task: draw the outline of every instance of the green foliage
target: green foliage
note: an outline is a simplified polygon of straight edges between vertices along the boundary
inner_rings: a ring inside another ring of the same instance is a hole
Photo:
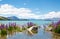
[[[13,27],[11,26],[9,26],[8,31],[12,31],[13,29]]]
[[[1,31],[1,35],[7,35],[7,30],[2,29]]]
[[[58,26],[54,31],[54,32],[59,33],[60,33],[60,25],[58,25]]]
[[[16,31],[21,32],[23,31],[19,28],[16,28]]]

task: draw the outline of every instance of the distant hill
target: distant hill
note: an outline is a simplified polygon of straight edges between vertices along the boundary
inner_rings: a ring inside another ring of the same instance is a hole
[[[13,20],[21,20],[15,16],[10,16],[12,17],[7,17],[8,19]]]
[[[13,20],[14,21],[15,20],[26,21],[29,19],[19,19],[19,18],[15,16],[7,17],[0,16],[0,20]]]
[[[13,20],[18,20],[22,21],[26,20],[27,21],[29,19],[19,19],[19,18],[15,16],[10,16],[12,17],[7,17],[8,19]]]
[[[5,17],[0,16],[0,20],[11,20]]]
[[[7,17],[0,16],[0,20],[14,20],[12,21],[16,20],[25,21],[33,20],[34,21],[40,20],[41,21],[45,20],[43,21],[55,21],[53,20],[57,21],[55,20],[60,20],[60,18],[56,18],[48,19],[21,19],[15,16]]]
[[[60,18],[50,18],[48,19],[41,19],[39,20],[50,21],[55,21],[60,20]]]

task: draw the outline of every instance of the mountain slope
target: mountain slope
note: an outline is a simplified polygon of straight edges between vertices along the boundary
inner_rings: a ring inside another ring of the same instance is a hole
[[[10,16],[12,17],[7,17],[8,19],[13,20],[18,20],[22,21],[26,20],[27,21],[29,19],[19,19],[19,18],[15,16]]]
[[[15,16],[10,16],[12,17],[7,17],[8,19],[15,20],[21,20]]]
[[[0,20],[11,20],[5,17],[0,16]]]

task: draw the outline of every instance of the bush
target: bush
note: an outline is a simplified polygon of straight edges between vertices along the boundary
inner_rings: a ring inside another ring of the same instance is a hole
[[[55,34],[56,33],[60,33],[60,24],[56,29],[54,29]]]
[[[53,26],[53,30],[55,33],[59,33],[60,35],[60,20],[57,22],[52,24],[51,26]]]
[[[13,27],[11,26],[9,26],[8,31],[12,31],[13,29]]]
[[[1,35],[7,35],[7,30],[2,29],[1,31]]]

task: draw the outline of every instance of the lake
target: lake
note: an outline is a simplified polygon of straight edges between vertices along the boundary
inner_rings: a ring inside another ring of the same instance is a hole
[[[55,21],[48,21],[38,20],[40,21],[36,20],[38,21],[31,20],[29,21],[0,21],[0,23],[5,24],[7,24],[11,22],[12,23],[16,22],[16,24],[21,24],[22,25],[27,23],[28,22],[32,22],[38,25],[42,25],[49,24],[52,22],[57,22]]]
[[[18,32],[14,34],[5,36],[0,37],[0,39],[60,39],[60,36],[53,34],[51,33],[53,32],[46,31],[45,32],[43,28],[39,28],[37,33],[33,35],[28,34],[30,33],[24,33],[27,31],[23,32]],[[32,22],[38,25],[39,26],[43,25],[47,25],[51,23],[52,22],[54,21],[0,21],[0,24],[4,23],[2,24],[7,24],[11,22],[14,23],[14,22],[19,25],[23,25],[24,23],[24,25],[28,22]],[[54,22],[56,22],[55,20]]]

